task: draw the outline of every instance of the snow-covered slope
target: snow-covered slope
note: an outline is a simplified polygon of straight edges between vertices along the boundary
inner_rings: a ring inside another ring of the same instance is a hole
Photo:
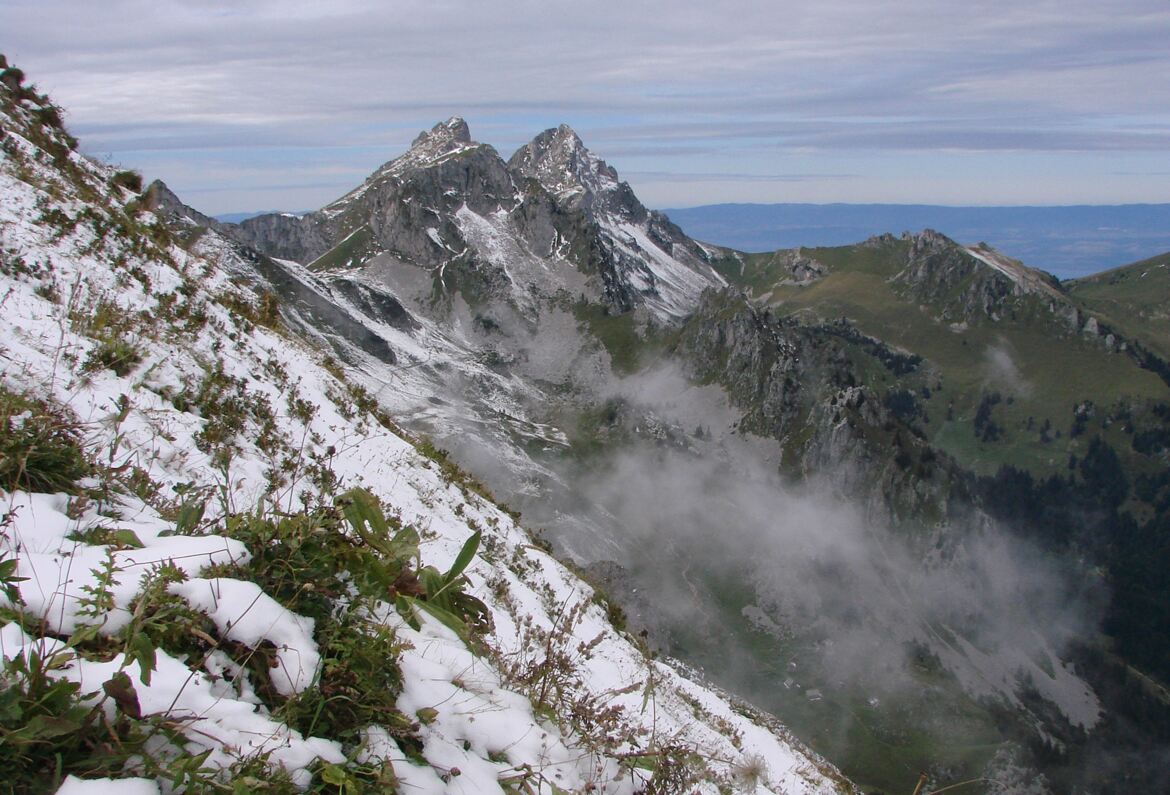
[[[844,792],[852,787],[769,717],[718,692],[670,662],[656,659],[610,620],[615,614],[591,587],[539,547],[515,521],[432,448],[401,431],[365,389],[349,381],[320,343],[293,333],[295,310],[239,286],[231,273],[232,250],[212,235],[182,245],[107,169],[78,156],[44,112],[45,100],[0,87],[4,156],[0,171],[0,359],[6,458],[0,543],[5,581],[0,633],[7,722],[19,703],[31,710],[33,688],[75,682],[59,713],[36,718],[43,742],[101,736],[87,763],[41,771],[40,787],[83,791],[93,776],[144,777],[140,792],[192,790],[231,778],[257,789],[286,786],[351,791],[374,779],[410,792]],[[396,651],[377,667],[398,672],[395,724],[351,726],[359,734],[313,733],[344,705],[347,690],[321,690],[357,664],[339,651],[338,636]],[[280,579],[279,554],[307,554],[326,539],[373,571],[405,565],[388,589],[372,592],[356,565],[337,573],[339,589],[324,581]],[[387,559],[394,545],[345,513],[365,493],[378,500],[378,521],[397,529],[392,543],[417,543],[417,558]],[[74,466],[57,480],[33,479],[34,471],[61,472],[62,465],[33,455],[48,443]],[[386,325],[395,356],[409,353],[417,337]],[[491,619],[472,630],[475,600],[485,606]],[[304,702],[321,704],[310,720],[291,719]],[[314,618],[289,608],[327,600]],[[133,743],[137,752],[119,758],[118,747]],[[297,533],[297,544],[283,544],[280,533]]]

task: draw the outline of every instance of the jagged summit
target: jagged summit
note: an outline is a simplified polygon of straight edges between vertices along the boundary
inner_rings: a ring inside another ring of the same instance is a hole
[[[480,282],[479,294],[507,295],[526,306],[541,289],[550,294],[597,274],[592,285],[598,299],[623,313],[644,305],[662,321],[673,322],[692,312],[702,291],[725,283],[710,267],[707,254],[664,217],[647,209],[613,168],[587,150],[580,138],[567,124],[543,131],[505,162],[492,146],[475,142],[464,119],[455,116],[418,135],[409,151],[383,165],[354,190],[319,211],[295,218],[273,213],[244,221],[227,234],[272,257],[294,260],[318,271],[392,260],[439,274],[438,288],[428,283],[427,293],[448,291],[461,278]]]
[[[469,127],[462,117],[454,116],[445,121],[436,124],[428,131],[421,132],[413,141],[410,149],[404,154],[390,161],[377,171],[371,178],[376,178],[387,173],[400,174],[409,169],[425,167],[457,153],[482,146],[471,138]]]
[[[588,150],[574,130],[563,123],[558,127],[545,130],[517,151],[509,161],[508,166],[514,172],[539,181],[547,190],[562,199],[572,199],[577,203],[589,204],[600,195],[616,191],[620,185],[617,171]]]
[[[422,146],[430,146],[437,143],[443,145],[453,144],[466,145],[472,144],[469,127],[464,119],[458,116],[452,116],[447,121],[438,123],[429,131],[423,131],[412,141],[412,149]]]
[[[465,120],[458,116],[452,116],[447,120],[434,125],[431,129],[421,132],[413,141],[410,149],[405,153],[385,163],[369,176],[361,186],[324,208],[327,212],[339,209],[365,193],[370,187],[388,177],[398,177],[412,170],[426,168],[463,153],[482,148],[488,150],[494,155],[496,151],[491,147],[472,140],[469,128]]]

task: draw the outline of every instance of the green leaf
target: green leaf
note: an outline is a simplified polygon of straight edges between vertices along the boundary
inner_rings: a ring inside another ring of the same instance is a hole
[[[82,722],[63,717],[48,715],[37,715],[30,719],[26,725],[13,734],[19,733],[24,739],[31,740],[49,739],[76,732],[82,728]]]
[[[324,782],[340,788],[347,783],[348,777],[344,770],[333,764],[329,763],[323,763],[320,772],[321,777]]]
[[[418,577],[427,599],[432,603],[447,604],[442,598],[442,593],[446,584],[443,578],[435,568],[427,566],[417,572]]]
[[[438,716],[438,710],[432,707],[424,707],[419,709],[415,713],[421,723],[425,725],[429,725],[433,723]]]
[[[417,557],[418,552],[418,547],[420,542],[420,538],[416,530],[409,525],[404,527],[396,533],[393,539],[393,557],[400,559]]]
[[[138,631],[131,637],[129,645],[129,657],[139,663],[140,673],[140,679],[143,684],[149,686],[152,672],[156,669],[156,648],[153,642],[145,632]]]
[[[125,528],[113,530],[108,536],[110,544],[122,548],[129,548],[140,549],[144,547],[143,543],[136,534],[131,530]]]
[[[414,606],[414,600],[402,595],[398,595],[395,601],[395,606],[398,613],[406,620],[408,625],[417,632],[421,629]]]
[[[394,551],[390,541],[390,530],[377,499],[368,491],[362,488],[355,488],[346,492],[339,500],[344,515],[356,534],[370,547],[389,557],[394,557]]]
[[[445,609],[431,602],[406,597],[402,597],[413,607],[424,611],[456,633],[459,638],[465,642],[469,639],[466,625],[461,618]]]
[[[92,624],[84,624],[77,627],[66,642],[69,647],[75,647],[96,639],[99,633],[100,625]]]
[[[477,530],[464,544],[451,567],[444,577],[448,584],[451,582],[463,572],[473,559],[477,551],[480,544],[482,532]]]
[[[14,574],[18,565],[18,558],[9,558],[0,560],[0,581],[22,581],[28,578],[14,578]]]
[[[175,533],[181,535],[189,535],[196,529],[202,520],[206,507],[206,501],[197,499],[193,497],[185,501],[180,508],[175,523]]]

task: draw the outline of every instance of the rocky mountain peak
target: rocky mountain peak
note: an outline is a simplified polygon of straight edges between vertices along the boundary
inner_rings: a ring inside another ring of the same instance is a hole
[[[589,206],[597,196],[616,191],[620,185],[617,172],[602,160],[593,155],[585,146],[578,135],[567,125],[563,124],[558,127],[545,130],[514,154],[507,164],[513,172],[536,180],[557,197]]]
[[[473,141],[466,120],[455,115],[447,120],[434,125],[431,129],[420,133],[413,141],[410,149],[400,156],[385,163],[368,177],[364,184],[322,209],[326,215],[334,215],[345,210],[353,203],[387,178],[401,178],[409,172],[430,167],[465,153],[483,149],[489,151],[492,157],[499,159],[492,147]]]
[[[415,138],[410,149],[406,153],[383,166],[374,176],[389,174],[400,174],[411,168],[424,167],[435,163],[449,156],[481,146],[472,140],[468,125],[462,117],[454,116],[445,121],[438,123],[428,131],[424,131]]]
[[[428,131],[421,132],[412,143],[412,149],[420,147],[435,148],[470,145],[473,143],[467,123],[462,117],[453,116],[446,121],[438,123]]]
[[[144,192],[148,209],[165,213],[179,213],[187,208],[181,200],[163,181],[156,179],[147,186]]]

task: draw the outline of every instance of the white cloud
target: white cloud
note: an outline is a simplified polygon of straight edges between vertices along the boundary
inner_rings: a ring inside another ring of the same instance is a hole
[[[477,133],[507,152],[545,127],[567,120],[602,154],[639,147],[644,153],[613,159],[622,170],[705,172],[708,166],[679,162],[679,142],[713,149],[732,183],[736,173],[838,173],[830,162],[843,154],[913,151],[925,161],[936,151],[1146,151],[1138,170],[1150,170],[1170,147],[1170,123],[1159,109],[1170,106],[1167,47],[1170,13],[1162,0],[1129,0],[1125,13],[1085,0],[1028,3],[915,0],[891,6],[858,1],[753,3],[505,2],[288,2],[9,0],[0,9],[0,47],[69,110],[70,123],[87,144],[90,134],[101,135],[100,150],[119,153],[152,149],[272,148],[296,144],[343,147],[383,146],[367,165],[370,169],[406,146],[417,130],[455,112],[468,117]],[[777,149],[802,162],[776,162]],[[1098,177],[1091,174],[1083,184],[1090,193]],[[658,140],[676,148],[655,154]]]

